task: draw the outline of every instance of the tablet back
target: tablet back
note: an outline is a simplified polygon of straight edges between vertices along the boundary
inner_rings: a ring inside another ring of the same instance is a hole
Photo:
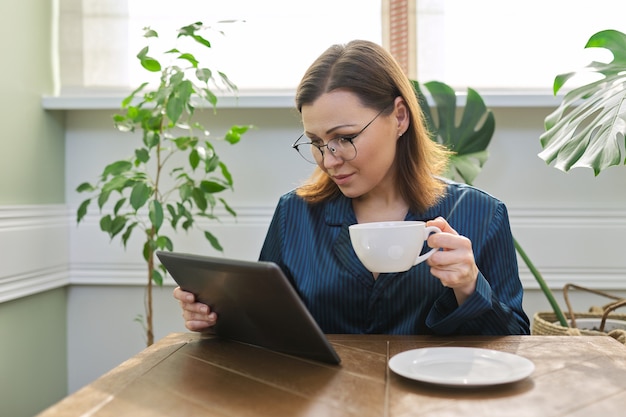
[[[270,262],[255,262],[162,251],[158,251],[157,256],[173,278],[183,290],[194,293],[199,301],[210,306],[218,315],[217,323],[213,328],[216,334],[222,337],[292,355],[334,364],[338,364],[341,360],[278,265]]]

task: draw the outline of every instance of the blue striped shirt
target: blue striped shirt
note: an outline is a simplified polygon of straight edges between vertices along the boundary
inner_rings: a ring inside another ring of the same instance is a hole
[[[482,191],[464,184],[449,183],[445,197],[424,213],[408,213],[406,220],[430,220],[442,215],[459,234],[470,239],[479,271],[476,291],[459,307],[452,289],[446,288],[433,276],[425,262],[400,273],[382,273],[376,280],[357,258],[350,241],[348,226],[357,222],[350,198],[341,196],[331,201],[318,204],[308,204],[293,191],[281,197],[269,228],[259,260],[276,262],[285,273],[324,332],[336,334],[421,334],[444,335],[501,335],[529,333],[529,320],[522,308],[523,291],[519,277],[517,261],[506,207],[502,202]]]

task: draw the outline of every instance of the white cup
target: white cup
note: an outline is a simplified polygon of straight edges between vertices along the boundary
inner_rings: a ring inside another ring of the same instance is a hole
[[[390,221],[355,224],[348,227],[352,244],[356,254],[363,264],[370,272],[379,273],[386,273],[407,271],[413,266],[423,262],[438,249],[434,248],[424,254],[420,255],[424,244],[430,234],[441,232],[439,228],[432,226],[426,227],[425,222],[419,221]]]

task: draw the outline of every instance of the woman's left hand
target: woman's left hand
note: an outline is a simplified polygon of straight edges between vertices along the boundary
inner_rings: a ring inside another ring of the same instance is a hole
[[[430,247],[443,249],[436,252],[428,258],[427,263],[431,269],[431,274],[439,279],[443,285],[453,289],[459,306],[475,291],[478,272],[478,268],[475,262],[471,241],[467,238],[458,234],[447,222],[444,218],[439,217],[426,223],[427,226],[436,226],[443,232],[431,234],[427,242]]]

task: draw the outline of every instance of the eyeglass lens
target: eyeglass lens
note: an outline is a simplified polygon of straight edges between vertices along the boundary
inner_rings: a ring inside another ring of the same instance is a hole
[[[339,138],[329,141],[326,145],[304,144],[298,146],[298,150],[303,157],[309,162],[316,164],[322,163],[324,157],[324,153],[328,151],[332,153],[333,156],[340,158],[346,161],[353,160],[356,156],[356,149],[353,143],[347,139]]]

